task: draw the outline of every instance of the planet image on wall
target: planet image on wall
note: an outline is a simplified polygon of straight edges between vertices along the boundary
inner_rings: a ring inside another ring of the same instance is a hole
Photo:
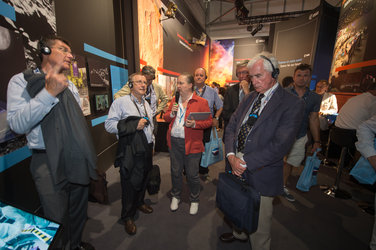
[[[11,38],[10,35],[9,30],[5,28],[0,26],[0,50],[5,50],[9,48],[11,42]]]
[[[26,67],[26,63],[23,44],[22,36],[4,27],[0,26],[0,89],[0,155],[8,153],[25,144],[25,141],[23,140],[24,136],[18,135],[11,130],[6,119],[7,115],[6,105],[7,99],[7,86],[12,76],[23,71]],[[15,138],[19,138],[18,140],[14,140]]]

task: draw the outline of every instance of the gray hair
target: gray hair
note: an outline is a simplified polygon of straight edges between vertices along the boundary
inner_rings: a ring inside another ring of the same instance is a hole
[[[239,62],[236,66],[236,68],[241,67],[247,67],[247,66],[249,62],[249,60],[243,60]]]
[[[273,70],[272,63],[275,69],[279,68],[279,65],[277,60],[274,55],[270,54],[272,53],[262,52],[264,53],[261,53],[252,58],[247,65],[248,69],[252,68],[254,64],[260,60],[264,61],[263,62],[263,65],[265,70],[271,73],[273,72]],[[264,57],[268,58],[270,61],[270,62],[266,59]]]
[[[146,65],[148,66],[144,66],[141,71],[143,75],[147,75],[152,76],[154,77],[153,79],[155,79],[155,75],[156,71],[155,70],[152,66]]]

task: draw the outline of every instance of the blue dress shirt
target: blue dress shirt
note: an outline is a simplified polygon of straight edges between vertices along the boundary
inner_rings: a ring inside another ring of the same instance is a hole
[[[26,90],[27,83],[22,72],[13,76],[10,80],[7,93],[7,120],[11,129],[18,134],[25,134],[28,142],[28,147],[31,149],[45,149],[42,131],[39,123],[59,101],[59,99],[53,96],[44,88],[32,99]],[[69,88],[78,103],[80,104],[80,99],[78,91],[75,85],[69,81]],[[33,73],[41,73],[37,68]]]

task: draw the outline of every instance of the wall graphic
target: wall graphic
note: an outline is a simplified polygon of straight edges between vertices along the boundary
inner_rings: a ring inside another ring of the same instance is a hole
[[[110,66],[111,81],[112,93],[113,95],[119,91],[126,83],[128,79],[128,70],[117,66],[111,65]]]
[[[209,72],[210,70],[209,81],[211,82],[215,81],[216,82],[223,86],[225,85],[226,81],[230,81],[232,78],[233,65],[234,53],[234,44],[235,44],[234,40],[218,40],[212,42],[211,46],[210,55],[210,63]]]
[[[7,115],[6,107],[7,97],[7,88],[10,78],[14,75],[23,71],[26,66],[22,36],[12,31],[0,26],[0,62],[3,64],[0,68],[0,156],[8,153],[22,146],[26,145],[26,138],[22,135],[18,135],[11,131],[6,119]]]
[[[91,87],[108,87],[110,83],[109,74],[109,66],[101,61],[89,57],[87,58],[89,74],[90,84]]]
[[[137,1],[138,7],[138,22],[139,44],[139,49],[140,59],[141,59],[147,62],[147,64],[152,66],[156,69],[159,67],[163,68],[163,55],[164,51],[163,44],[163,29],[162,25],[159,21],[161,17],[159,9],[162,5],[161,0],[145,0],[141,1]]]
[[[315,45],[317,41],[318,25],[319,19],[317,15],[315,18],[310,18],[310,15],[305,15],[297,19],[293,19],[285,22],[277,23],[276,26],[273,49],[273,53],[278,60],[280,69],[279,79],[281,80],[287,76],[292,76],[297,65],[302,63],[313,64],[315,49]]]
[[[70,71],[68,77],[68,79],[74,83],[78,90],[80,97],[80,104],[84,115],[86,116],[91,114],[90,108],[89,93],[88,89],[87,76],[85,59],[84,57],[79,55],[75,55],[75,57],[70,66]]]
[[[159,76],[158,74],[158,83],[166,94],[169,100],[171,100],[176,90],[177,78],[178,77],[169,76],[160,74]]]
[[[96,107],[96,111],[104,111],[108,109],[109,107],[108,95],[107,94],[104,94],[100,95],[95,95],[95,101]]]
[[[370,88],[375,83],[376,71],[376,67],[371,65],[363,65],[369,67],[351,67],[357,63],[361,64],[365,61],[376,58],[376,50],[373,44],[368,43],[369,37],[375,33],[376,29],[374,24],[375,20],[375,5],[376,1],[372,0],[366,0],[362,1],[350,1],[344,2],[341,12],[334,51],[330,75],[330,80],[332,87],[332,91],[347,92],[363,92]]]
[[[41,37],[47,34],[52,34],[56,33],[56,21],[54,7],[54,0],[33,1],[17,0],[4,0],[2,1],[14,7],[16,14],[16,22],[8,18],[0,17],[0,25],[16,32],[24,37],[24,45],[26,62],[28,67],[35,67],[38,65],[34,62],[39,62],[38,55],[37,44]]]
[[[266,37],[259,37],[255,38],[253,37],[249,38],[236,39],[235,41],[234,56],[233,68],[232,77],[233,82],[238,80],[236,76],[236,65],[244,60],[250,60],[256,55],[266,50],[268,42],[268,38]]]

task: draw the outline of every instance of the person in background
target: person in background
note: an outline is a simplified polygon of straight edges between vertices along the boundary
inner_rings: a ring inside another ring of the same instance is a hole
[[[324,80],[320,80],[316,85],[316,87],[315,92],[321,96],[322,96],[322,99],[319,113],[320,129],[324,131],[324,130],[328,130],[329,126],[328,119],[328,115],[332,115],[337,114],[338,110],[337,101],[336,97],[334,94],[328,93],[329,84],[328,81]]]
[[[376,114],[368,120],[361,123],[357,130],[356,135],[358,140],[355,144],[357,149],[369,162],[376,172],[376,150],[374,144],[375,137],[376,133]],[[371,240],[369,246],[371,250],[376,250],[376,217],[374,217],[374,223]],[[374,205],[376,209],[376,194],[375,196],[375,200]]]
[[[293,167],[300,167],[301,164],[305,156],[305,149],[307,141],[308,141],[307,130],[309,128],[313,138],[313,143],[311,153],[315,152],[319,148],[321,148],[320,133],[320,126],[318,113],[320,109],[321,97],[314,92],[309,90],[308,86],[311,80],[312,70],[310,65],[306,64],[299,64],[294,71],[294,82],[292,86],[285,89],[302,99],[305,103],[305,110],[299,132],[297,135],[296,140],[286,158],[284,165],[284,197],[291,202],[295,201],[294,196],[289,191],[286,186],[287,184],[288,178],[291,174]]]
[[[210,111],[212,115],[214,114],[212,122],[212,127],[218,127],[218,121],[223,109],[223,103],[220,99],[217,92],[209,86],[204,83],[207,78],[206,70],[203,68],[197,68],[194,73],[194,78],[195,90],[195,94],[207,100],[209,105]],[[205,182],[210,181],[209,173],[209,169],[204,167],[199,166],[199,172],[204,180]],[[203,144],[210,141],[211,128],[204,129]],[[216,109],[215,114],[213,113]]]
[[[218,94],[219,94],[219,90],[220,86],[218,83],[213,81],[211,85],[211,86],[217,93]]]
[[[352,97],[344,104],[339,112],[335,122],[335,127],[343,129],[356,130],[361,123],[369,119],[376,114],[376,85],[374,84],[372,88],[366,92],[356,96]]]
[[[170,208],[171,211],[176,211],[181,198],[182,185],[183,179],[182,174],[184,169],[186,174],[190,192],[190,214],[195,215],[198,211],[200,189],[199,174],[199,166],[201,155],[204,150],[203,139],[203,129],[211,127],[212,123],[212,119],[211,115],[205,120],[200,120],[188,119],[191,112],[210,112],[207,100],[198,96],[194,92],[194,79],[192,75],[184,73],[178,77],[177,90],[180,94],[178,102],[174,96],[164,116],[164,120],[170,123],[167,135],[167,140],[170,153],[172,189],[171,193],[172,197]]]
[[[155,136],[157,132],[157,123],[156,118],[165,108],[167,106],[168,98],[161,87],[157,83],[153,81],[155,79],[155,75],[156,71],[152,66],[146,66],[142,67],[141,73],[146,77],[147,83],[147,89],[145,95],[145,99],[149,104],[153,112],[154,130],[153,132]],[[125,95],[129,95],[130,91],[129,85],[125,84],[114,96],[114,100],[118,98]]]
[[[87,219],[88,197],[90,179],[96,179],[96,154],[89,129],[85,118],[80,107],[80,99],[78,91],[74,84],[69,81],[65,72],[69,69],[73,56],[69,42],[61,37],[54,35],[50,35],[41,39],[38,45],[40,52],[41,68],[29,69],[12,77],[8,85],[7,100],[7,119],[11,129],[18,134],[25,134],[32,153],[30,168],[31,174],[37,189],[45,217],[63,224],[64,230],[60,238],[56,243],[55,248],[78,249],[95,249],[91,244],[82,242],[82,233]]]
[[[249,60],[244,60],[236,65],[236,75],[240,83],[235,84],[228,88],[224,97],[223,106],[223,110],[222,114],[224,122],[224,132],[226,129],[226,127],[230,120],[231,116],[238,106],[242,99],[254,89],[250,79],[248,69],[247,67]],[[222,139],[225,141],[225,131]]]
[[[282,81],[282,85],[284,88],[291,87],[292,83],[293,85],[294,80],[292,76],[288,76],[284,77]]]
[[[116,134],[119,140],[116,158],[114,165],[116,167],[120,167],[120,178],[122,190],[122,202],[121,219],[125,224],[125,230],[130,235],[136,234],[137,229],[134,222],[137,209],[144,213],[149,214],[153,212],[152,207],[144,203],[144,199],[150,171],[152,168],[152,152],[154,139],[153,132],[153,113],[149,104],[145,99],[145,94],[148,87],[146,77],[141,73],[135,73],[130,75],[128,85],[130,89],[130,94],[117,98],[112,104],[109,111],[108,117],[105,122],[105,128],[107,132]]]
[[[257,231],[249,235],[234,228],[232,233],[225,233],[220,236],[220,240],[224,242],[232,242],[236,240],[247,241],[249,236],[252,249],[263,250],[270,250],[271,232],[274,197],[283,193],[283,158],[293,144],[303,116],[304,104],[298,97],[290,93],[281,86],[277,80],[279,72],[277,59],[270,54],[259,54],[248,63],[249,75],[255,90],[245,97],[232,116],[226,130],[225,148],[231,171],[235,176],[241,176],[250,182],[261,196]]]

